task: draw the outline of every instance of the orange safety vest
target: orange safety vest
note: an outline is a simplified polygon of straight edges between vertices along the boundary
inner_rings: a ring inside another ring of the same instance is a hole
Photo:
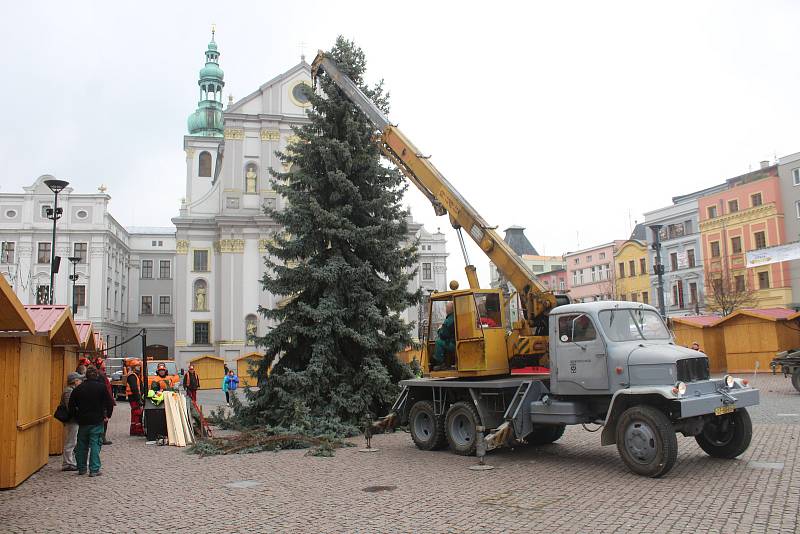
[[[134,372],[132,372],[125,376],[126,390],[126,396],[131,397],[133,393],[130,387],[130,383],[128,382],[128,378],[132,373],[136,377],[138,388],[139,386],[139,391],[140,397],[143,393],[143,384],[142,380],[140,376]]]

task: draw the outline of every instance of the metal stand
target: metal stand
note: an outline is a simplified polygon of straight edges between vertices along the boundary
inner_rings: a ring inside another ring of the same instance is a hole
[[[476,452],[479,462],[479,464],[468,467],[469,470],[476,471],[494,470],[494,466],[485,464],[486,446],[484,435],[485,428],[481,426],[476,427],[477,433],[477,439]]]

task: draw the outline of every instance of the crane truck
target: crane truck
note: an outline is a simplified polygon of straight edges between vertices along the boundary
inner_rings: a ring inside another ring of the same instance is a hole
[[[694,437],[701,449],[711,457],[736,458],[749,447],[753,428],[746,407],[759,404],[759,392],[744,380],[727,375],[719,379],[710,378],[708,358],[702,353],[677,345],[656,308],[642,303],[618,301],[575,303],[546,289],[524,262],[433,165],[329,56],[320,51],[312,64],[312,80],[315,88],[323,71],[334,84],[366,117],[374,129],[373,139],[382,153],[429,199],[437,215],[448,215],[460,241],[469,288],[461,289],[454,280],[449,291],[434,292],[428,301],[426,333],[422,336],[419,360],[424,376],[400,382],[401,392],[385,422],[408,425],[413,442],[423,451],[448,447],[458,455],[474,455],[484,429],[486,450],[509,445],[539,445],[553,443],[563,435],[566,425],[600,425],[602,445],[616,445],[619,455],[630,470],[642,476],[661,477],[675,465],[678,446],[677,433]],[[475,267],[469,262],[463,236],[464,230],[496,266],[500,274],[513,286],[515,293],[480,287]],[[455,340],[443,363],[434,365],[437,327],[452,313]],[[522,313],[517,321],[509,322],[507,302],[517,298]],[[512,369],[530,366],[550,368],[548,373],[516,374]]]

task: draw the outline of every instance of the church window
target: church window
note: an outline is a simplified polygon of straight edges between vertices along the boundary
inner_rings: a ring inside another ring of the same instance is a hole
[[[208,250],[200,249],[193,251],[193,271],[208,271]]]
[[[212,158],[210,153],[206,151],[202,151],[199,156],[199,162],[198,177],[211,177],[212,162]]]
[[[210,326],[209,322],[194,322],[194,344],[199,345],[206,345],[210,344],[210,338],[209,334]]]

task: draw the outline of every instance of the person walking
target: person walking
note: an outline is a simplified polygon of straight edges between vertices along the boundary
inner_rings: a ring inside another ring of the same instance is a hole
[[[113,413],[114,404],[105,384],[105,380],[94,366],[87,368],[86,379],[71,392],[68,407],[69,415],[78,422],[77,441],[75,449],[75,457],[78,474],[82,475],[87,473],[87,456],[90,476],[99,476],[101,472],[100,452],[103,440],[104,420]]]
[[[188,370],[184,376],[183,380],[183,384],[185,391],[186,389],[187,394],[192,400],[195,404],[197,401],[197,390],[199,389],[200,383],[199,377],[196,372],[194,366],[190,364]]]
[[[68,421],[64,422],[63,439],[62,471],[78,471],[75,456],[75,450],[79,425],[74,418],[70,418]],[[81,383],[83,376],[76,372],[70,372],[67,377],[67,383],[62,393],[61,404],[67,410],[72,391]]]
[[[223,380],[223,390],[225,393],[226,398],[226,402],[230,407],[230,392],[235,391],[238,387],[239,382],[239,378],[231,368],[226,375]]]

